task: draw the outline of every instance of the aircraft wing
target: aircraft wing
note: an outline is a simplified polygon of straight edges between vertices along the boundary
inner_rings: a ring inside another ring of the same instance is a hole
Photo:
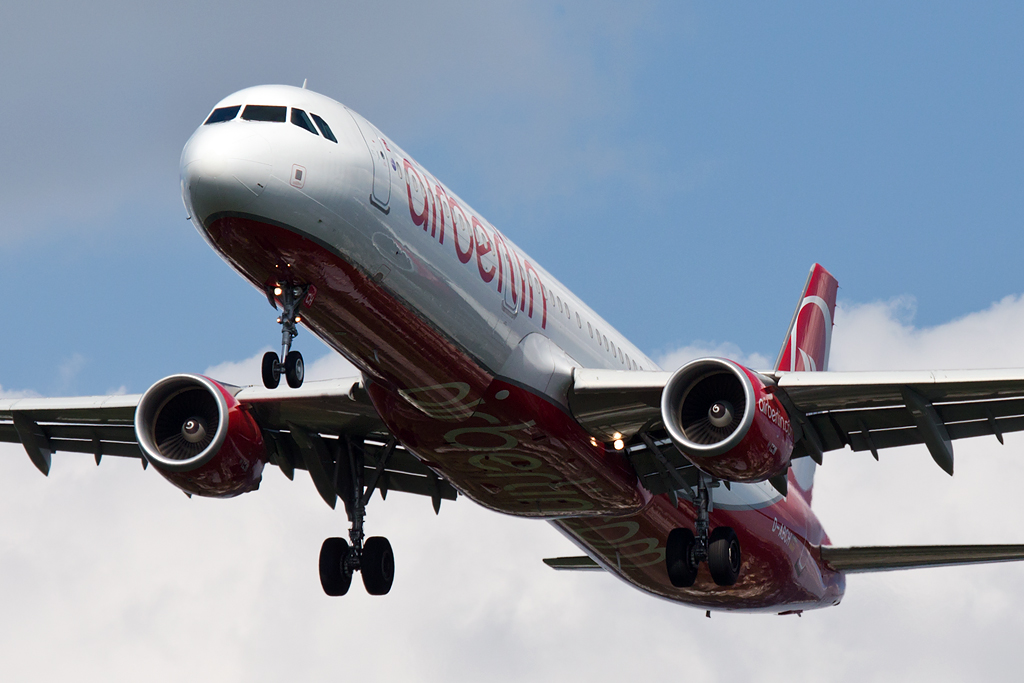
[[[300,389],[268,390],[261,387],[226,387],[249,411],[262,431],[270,461],[292,479],[295,469],[307,470],[323,499],[333,508],[341,487],[334,480],[336,454],[342,441],[356,441],[363,450],[367,496],[377,487],[385,496],[389,489],[429,496],[437,510],[442,499],[455,500],[457,491],[394,441],[369,400],[359,377],[324,381],[307,381]],[[0,399],[0,442],[22,443],[36,467],[48,475],[53,451],[93,454],[98,465],[104,455],[139,458],[145,468],[148,464],[139,448],[134,426],[134,413],[142,395],[92,397]]]
[[[808,455],[820,462],[821,453],[849,446],[855,451],[870,451],[876,456],[880,449],[924,443],[939,466],[952,475],[953,463],[952,440],[992,434],[1002,442],[1002,433],[1024,430],[1024,369],[994,370],[866,372],[758,372],[786,408],[793,426],[795,442],[794,458]],[[627,439],[641,432],[656,433],[661,426],[660,395],[672,373],[576,369],[569,403],[574,416],[594,436],[608,443],[618,434]],[[675,458],[680,470],[686,464]],[[670,443],[664,439],[655,446]]]
[[[840,548],[827,546],[820,547],[821,558],[835,570],[850,573],[875,572],[925,567],[946,566],[1015,561],[1024,560],[1024,545],[942,545],[936,546],[889,546]]]

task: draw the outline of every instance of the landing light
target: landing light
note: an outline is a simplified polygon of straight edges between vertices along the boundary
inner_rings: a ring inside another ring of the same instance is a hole
[[[624,449],[624,441],[620,438],[621,439],[617,439],[613,442],[613,446],[615,450],[620,451]]]
[[[282,321],[281,317],[278,317],[276,321],[276,322],[280,324]]]
[[[301,316],[295,316],[294,321],[295,323],[299,323],[302,321]]]
[[[281,296],[283,293],[283,289],[279,286],[274,288],[274,295],[277,296]]]

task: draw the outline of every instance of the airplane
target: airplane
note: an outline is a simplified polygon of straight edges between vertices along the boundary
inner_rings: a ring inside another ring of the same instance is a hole
[[[301,469],[328,506],[344,505],[350,525],[348,536],[325,539],[319,555],[319,579],[327,596],[345,595],[357,571],[370,595],[388,594],[394,581],[395,553],[385,536],[367,536],[366,507],[374,493],[402,492],[430,497],[434,510],[463,496],[493,511],[550,522],[581,550],[581,555],[543,559],[554,570],[605,571],[648,594],[707,610],[795,614],[840,603],[849,573],[1024,559],[1024,545],[836,547],[832,544],[812,508],[814,474],[826,451],[871,451],[923,443],[938,466],[953,475],[953,440],[1024,430],[1024,370],[827,372],[838,283],[822,265],[813,264],[773,369],[752,369],[725,358],[701,358],[665,371],[365,118],[337,101],[302,87],[267,85],[240,90],[218,102],[185,145],[180,162],[182,198],[189,218],[208,245],[268,300],[281,327],[281,350],[263,356],[261,386],[238,387],[193,373],[165,376],[140,395],[0,400],[0,441],[22,444],[35,467],[47,475],[56,451],[138,458],[188,495],[229,498],[258,489],[266,465],[276,465],[290,480]],[[305,382],[303,355],[291,346],[303,326],[359,369],[359,377]]]

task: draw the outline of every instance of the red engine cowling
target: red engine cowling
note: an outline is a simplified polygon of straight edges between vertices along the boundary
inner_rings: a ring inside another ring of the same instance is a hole
[[[146,391],[135,410],[135,430],[139,445],[148,461],[169,481],[187,493],[201,496],[227,498],[258,489],[267,455],[261,432],[255,421],[230,392],[216,382],[200,375],[180,374],[162,379]]]
[[[792,428],[787,413],[756,373],[728,360],[708,358],[692,361],[675,372],[663,390],[661,405],[662,419],[673,442],[697,468],[714,477],[737,482],[757,482],[785,472],[788,467],[793,448]]]

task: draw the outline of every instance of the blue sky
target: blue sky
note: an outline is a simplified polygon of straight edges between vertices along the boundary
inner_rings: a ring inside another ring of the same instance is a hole
[[[1,391],[47,395],[140,392],[164,375],[244,362],[280,339],[268,304],[209,249],[185,218],[178,182],[179,150],[216,101],[237,89],[262,83],[308,84],[365,115],[654,358],[681,359],[702,349],[727,349],[744,358],[774,358],[810,264],[819,260],[837,276],[841,285],[833,364],[836,369],[1024,365],[1021,273],[1024,163],[1024,8],[1015,3],[657,3],[181,2],[151,6],[99,0],[84,6],[63,2],[6,3],[0,16],[0,270],[8,293],[0,344]],[[790,623],[739,616],[707,624],[697,612],[651,600],[606,578],[549,576],[536,558],[573,551],[546,526],[509,520],[460,502],[459,512],[419,518],[420,500],[381,507],[402,562],[430,564],[429,579],[454,594],[445,606],[429,601],[432,584],[417,576],[382,609],[363,599],[325,604],[308,566],[322,537],[343,527],[304,482],[269,481],[262,492],[228,504],[189,501],[154,475],[114,462],[97,470],[62,458],[48,481],[37,475],[17,448],[0,465],[0,520],[0,550],[1,660],[28,681],[51,635],[67,650],[67,665],[47,663],[43,680],[83,671],[116,678],[128,651],[150,652],[161,665],[142,665],[151,680],[208,665],[226,680],[271,677],[282,663],[251,647],[246,637],[269,638],[277,623],[343,632],[366,650],[376,643],[355,624],[399,629],[410,649],[394,665],[409,674],[478,678],[488,672],[487,657],[518,662],[508,676],[565,677],[592,661],[591,678],[626,675],[628,662],[580,633],[589,622],[648,656],[654,671],[678,671],[681,655],[715,681],[717,644],[739,642],[753,659],[729,661],[728,673],[790,672],[810,681],[821,664],[877,658],[898,673],[918,658],[931,658],[934,677],[966,675],[979,663],[953,650],[985,652],[989,674],[999,675],[1003,638],[1021,627],[1020,568],[945,570],[851,580],[847,601],[838,609]],[[1014,541],[1024,512],[1004,472],[1018,472],[1021,441],[1010,436],[1003,451],[988,443],[963,447],[954,480],[939,478],[925,453],[908,448],[879,465],[835,456],[819,475],[821,515],[840,543]],[[317,642],[282,640],[306,656],[293,670],[318,679],[340,662],[319,630]],[[788,641],[808,643],[804,669],[763,643],[769,623]],[[313,360],[327,351],[305,332],[296,346]],[[83,576],[60,568],[60,547],[73,549]],[[222,640],[222,649],[178,635],[179,627]],[[110,627],[112,639],[98,644],[83,632]],[[193,659],[175,660],[178,646],[194,648]]]
[[[215,101],[238,88],[259,82],[303,82],[361,111],[536,257],[652,356],[694,341],[727,342],[773,358],[809,264],[819,260],[837,275],[845,301],[864,302],[909,295],[916,300],[916,323],[929,326],[967,314],[1022,289],[1016,262],[1023,251],[1019,192],[1024,150],[1024,54],[1016,30],[1024,11],[1012,4],[960,7],[940,3],[715,7],[685,3],[569,4],[518,3],[366,6],[356,4],[248,5],[243,18],[232,5],[143,8],[113,3],[88,11],[59,4],[3,8],[3,93],[11,134],[0,143],[5,238],[0,261],[8,282],[18,283],[14,319],[32,318],[21,335],[3,335],[0,353],[21,360],[0,372],[2,386],[42,392],[102,392],[122,385],[138,391],[161,374],[251,355],[275,337],[269,308],[211,254],[183,217],[177,181],[177,158],[184,141]],[[72,379],[53,371],[80,357]]]

